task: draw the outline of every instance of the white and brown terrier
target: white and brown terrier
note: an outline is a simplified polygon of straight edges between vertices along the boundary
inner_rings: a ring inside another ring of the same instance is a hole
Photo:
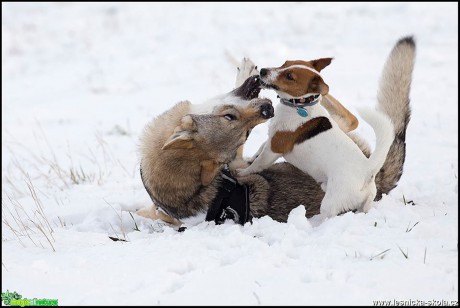
[[[282,156],[290,163],[313,177],[321,186],[325,193],[320,210],[321,214],[329,217],[351,210],[368,211],[376,195],[375,177],[384,163],[391,145],[394,139],[394,129],[390,119],[382,113],[368,109],[363,109],[359,112],[362,118],[371,125],[376,135],[376,146],[374,152],[368,159],[363,153],[355,142],[344,132],[342,119],[333,118],[321,104],[321,100],[327,99],[329,88],[320,75],[320,71],[331,63],[332,58],[324,58],[310,61],[287,61],[279,68],[264,68],[259,71],[263,87],[274,89],[280,98],[280,102],[275,109],[275,116],[269,123],[269,138],[261,147],[254,157],[253,163],[247,168],[238,170],[238,175],[243,176],[260,171],[268,167],[277,159]]]

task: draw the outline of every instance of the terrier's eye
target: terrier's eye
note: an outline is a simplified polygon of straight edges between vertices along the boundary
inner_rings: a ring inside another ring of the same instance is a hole
[[[230,121],[236,120],[237,119],[236,116],[235,116],[231,114],[226,114],[225,113],[224,118]]]
[[[285,75],[286,79],[290,80],[294,80],[294,79],[291,73],[288,73]]]

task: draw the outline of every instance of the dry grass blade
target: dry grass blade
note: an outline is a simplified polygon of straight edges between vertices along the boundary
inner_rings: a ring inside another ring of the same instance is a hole
[[[390,249],[387,249],[383,251],[376,255],[371,257],[370,260],[374,260],[372,259],[379,257],[380,255],[382,260],[384,258],[386,254]]]
[[[407,253],[404,252],[399,245],[397,245],[399,249],[406,259],[408,259],[408,250]]]
[[[417,222],[410,228],[409,229],[410,222],[407,228],[406,229],[406,233],[410,232],[419,222]]]

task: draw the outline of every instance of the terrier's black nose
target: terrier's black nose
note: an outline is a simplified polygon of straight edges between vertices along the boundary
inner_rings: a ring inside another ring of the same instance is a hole
[[[262,68],[260,71],[260,76],[263,77],[267,75],[268,71],[266,68]]]
[[[274,109],[272,105],[270,104],[263,104],[260,109],[260,113],[264,119],[268,119],[273,117],[274,115]]]

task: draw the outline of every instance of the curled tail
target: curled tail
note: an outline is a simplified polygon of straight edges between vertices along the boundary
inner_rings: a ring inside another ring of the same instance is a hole
[[[384,192],[386,194],[394,188],[402,175],[405,158],[405,138],[407,126],[410,120],[411,112],[409,96],[415,59],[415,42],[412,36],[408,36],[400,39],[393,48],[384,66],[379,85],[378,96],[378,104],[377,109],[384,113],[390,118],[394,126],[394,138],[382,167],[376,176],[377,194],[375,200],[380,200]]]
[[[394,131],[394,127],[389,117],[383,113],[378,111],[373,110],[368,108],[361,108],[358,110],[360,115],[373,129],[376,136],[376,144],[374,152],[370,156],[368,161],[370,173],[369,176],[373,178],[379,171],[382,167],[387,157],[387,155],[395,137]]]

